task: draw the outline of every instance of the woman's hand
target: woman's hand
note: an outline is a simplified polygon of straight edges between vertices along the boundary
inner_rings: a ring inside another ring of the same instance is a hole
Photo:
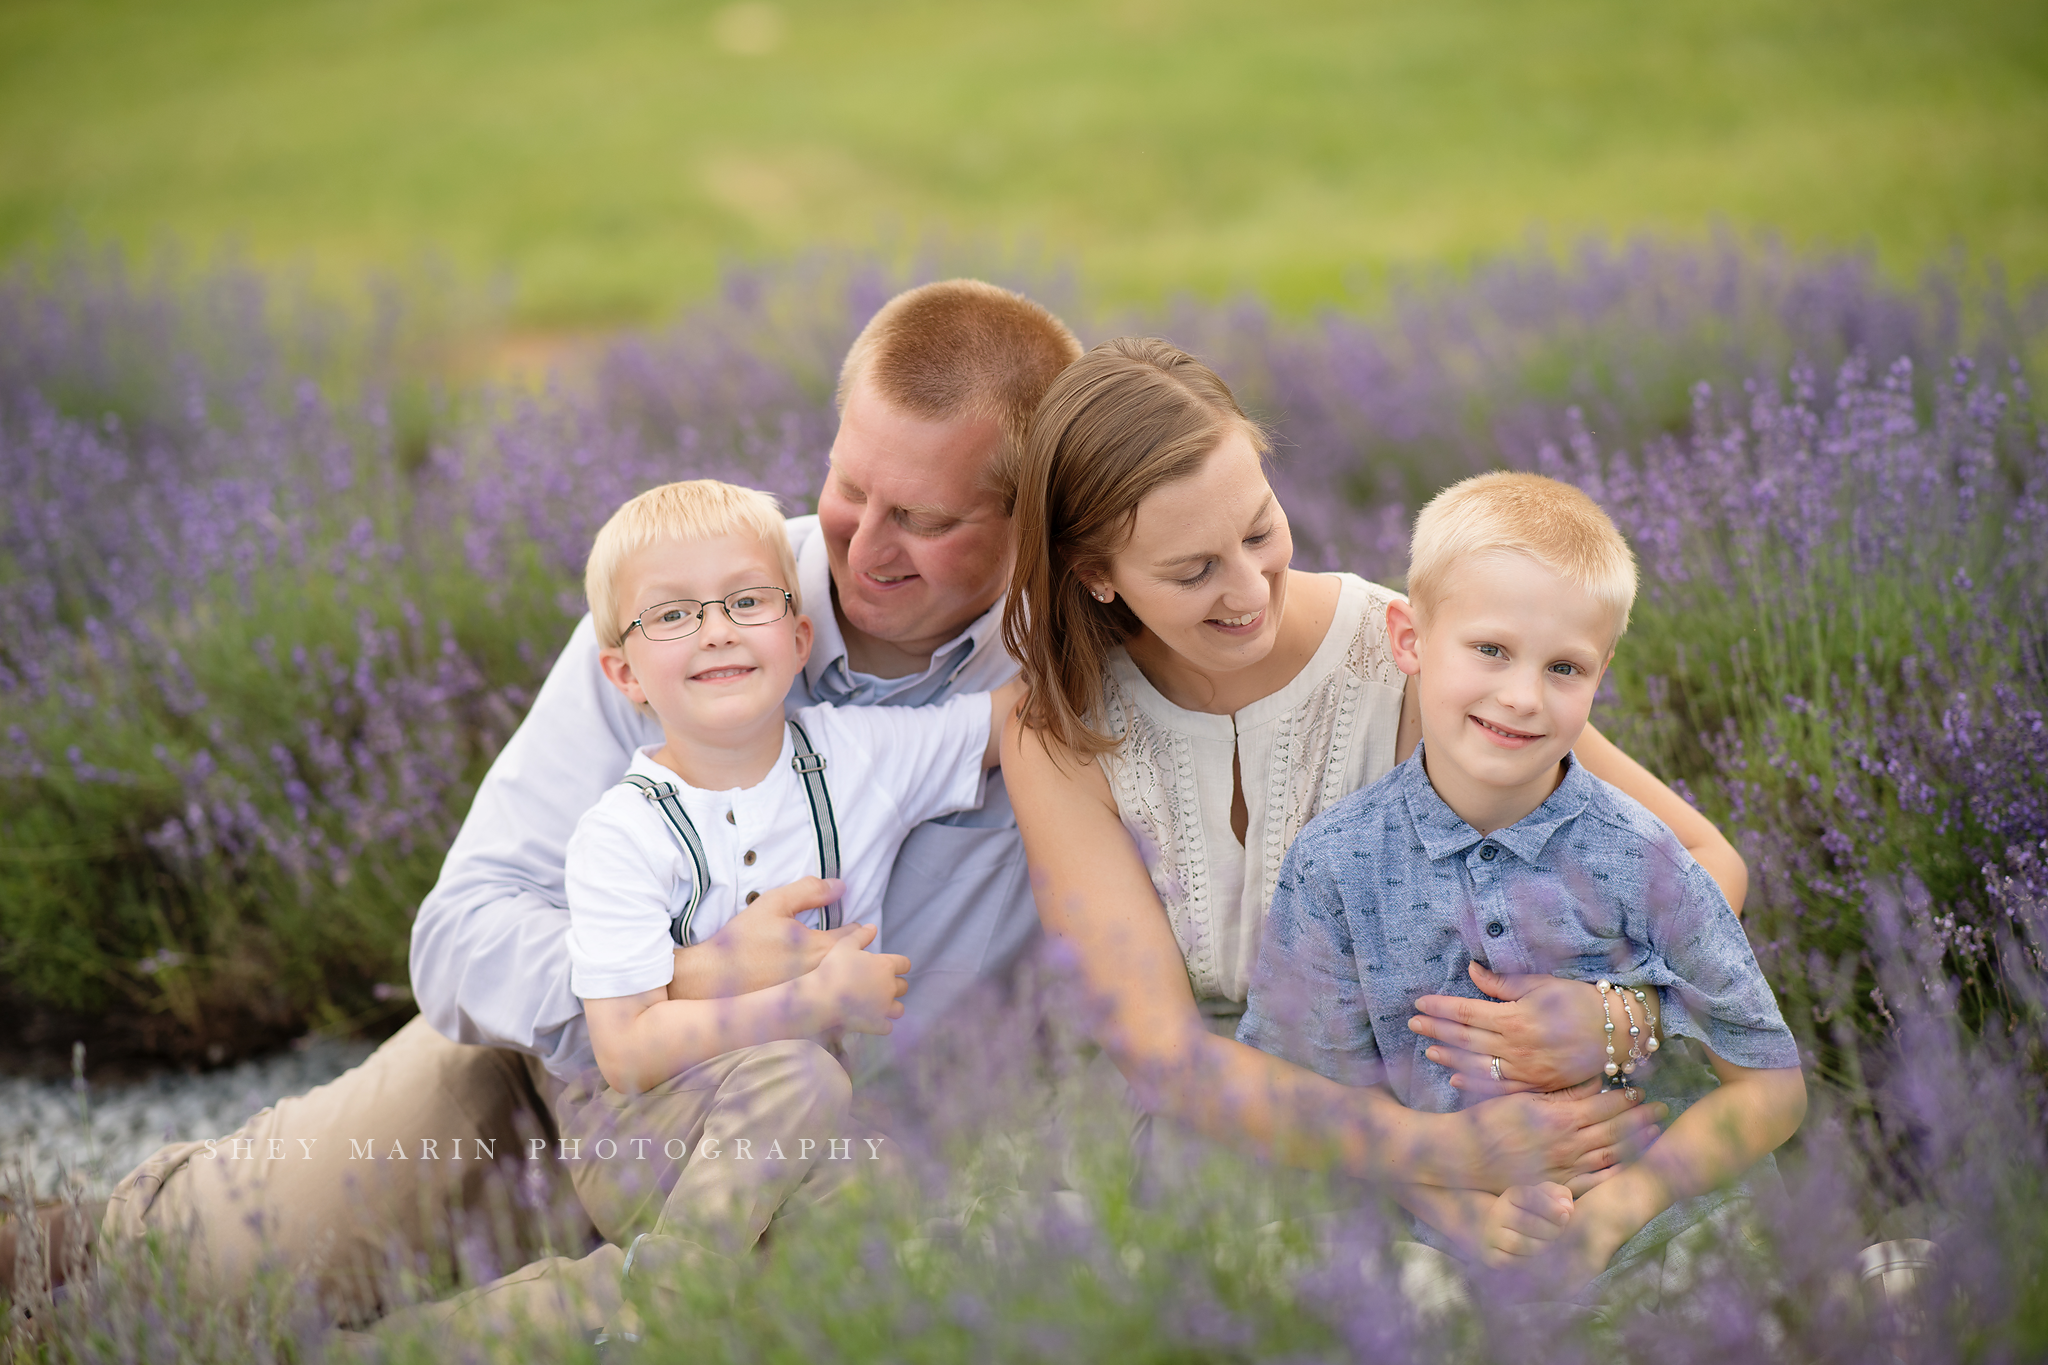
[[[1451,1085],[1478,1098],[1561,1089],[1599,1074],[1606,1060],[1604,1018],[1597,989],[1589,983],[1568,981],[1545,975],[1499,975],[1474,962],[1469,974],[1477,987],[1501,1003],[1438,995],[1422,996],[1415,1004],[1420,1013],[1409,1021],[1410,1029],[1437,1042],[1424,1055],[1454,1072]],[[1492,1059],[1501,1059],[1501,1081],[1492,1078]]]
[[[1487,1100],[1460,1112],[1470,1128],[1474,1169],[1470,1183],[1485,1190],[1551,1182],[1563,1185],[1577,1197],[1614,1176],[1621,1164],[1634,1158],[1654,1142],[1669,1108],[1660,1102],[1638,1103],[1639,1091],[1613,1090],[1601,1093],[1596,1080],[1560,1092],[1520,1094]]]

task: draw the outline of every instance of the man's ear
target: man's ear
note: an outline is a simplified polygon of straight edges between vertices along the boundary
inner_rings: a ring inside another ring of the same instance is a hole
[[[1394,660],[1403,672],[1412,676],[1420,673],[1420,627],[1414,607],[1407,598],[1395,598],[1389,602],[1387,609],[1387,627]]]
[[[635,677],[622,647],[602,647],[599,657],[601,668],[607,680],[631,702],[637,706],[646,706],[646,698],[644,690]]]

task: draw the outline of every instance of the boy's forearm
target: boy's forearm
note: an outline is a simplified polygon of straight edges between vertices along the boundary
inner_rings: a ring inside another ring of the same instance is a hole
[[[650,1006],[636,1017],[618,1047],[607,1049],[600,1066],[610,1086],[624,1093],[640,1093],[661,1084],[706,1061],[729,1052],[774,1041],[812,1037],[829,1025],[798,980],[722,1000],[665,1000]]]
[[[1569,1233],[1588,1240],[1602,1264],[1643,1226],[1676,1201],[1705,1193],[1737,1178],[1792,1136],[1804,1116],[1806,1100],[1803,1078],[1797,1067],[1780,1070],[1747,1070],[1693,1104],[1640,1159],[1578,1200]]]

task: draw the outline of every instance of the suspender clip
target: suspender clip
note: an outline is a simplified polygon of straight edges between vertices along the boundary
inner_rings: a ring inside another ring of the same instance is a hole
[[[796,753],[791,760],[793,769],[799,774],[806,775],[822,773],[826,767],[826,756],[814,751]]]

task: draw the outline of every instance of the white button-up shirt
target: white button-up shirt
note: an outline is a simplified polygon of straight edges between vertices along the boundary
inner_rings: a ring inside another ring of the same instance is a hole
[[[568,840],[582,814],[622,779],[637,749],[662,742],[658,723],[630,703],[601,676],[595,632],[587,617],[577,625],[524,720],[486,774],[434,887],[420,906],[412,932],[410,964],[412,987],[429,1024],[455,1041],[511,1048],[538,1056],[560,1075],[590,1056],[580,1000],[571,989],[564,865]],[[979,978],[1002,976],[1035,939],[1038,927],[1020,839],[999,771],[989,777],[982,806],[918,826],[905,841],[890,873],[880,916],[890,949],[912,959],[905,1024],[934,1019]],[[851,671],[832,603],[829,565],[815,516],[789,522],[805,607],[815,629],[811,660],[791,690],[789,710],[824,700],[852,704],[914,705],[1001,686],[1017,673],[1000,640],[1001,600],[933,655],[927,671],[901,679],[876,679]]]
[[[917,824],[979,805],[991,711],[985,694],[967,694],[930,708],[807,706],[796,716],[824,764],[846,891],[840,903],[841,923],[881,925],[884,893],[897,852]],[[659,807],[637,787],[622,783],[609,789],[578,822],[566,854],[566,894],[570,912],[571,988],[584,1000],[634,995],[670,984],[674,969],[672,922],[685,912],[698,880],[693,860]],[[795,769],[793,737],[785,730],[780,754],[761,781],[749,787],[715,791],[696,788],[652,757],[655,745],[636,753],[628,772],[673,787],[678,804],[698,834],[708,876],[689,926],[691,943],[702,942],[731,920],[753,896],[821,871],[817,828],[804,780]],[[873,950],[890,951],[879,933]]]

